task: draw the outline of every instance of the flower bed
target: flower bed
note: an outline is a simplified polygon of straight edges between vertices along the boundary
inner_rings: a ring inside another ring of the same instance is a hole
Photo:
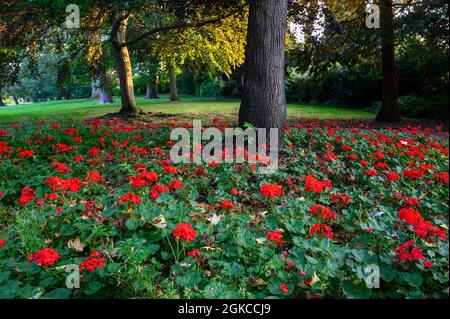
[[[362,125],[351,128],[339,128],[338,123],[302,121],[287,128],[286,147],[277,174],[257,175],[258,164],[171,164],[169,157],[171,128],[188,125],[175,118],[159,124],[96,120],[83,123],[41,121],[0,129],[0,298],[87,298],[91,297],[204,298],[448,298],[448,133],[415,127],[373,130]],[[74,266],[80,270],[80,286],[71,290],[65,286]],[[369,278],[380,271],[379,288],[368,288]],[[215,120],[217,127],[227,126]]]

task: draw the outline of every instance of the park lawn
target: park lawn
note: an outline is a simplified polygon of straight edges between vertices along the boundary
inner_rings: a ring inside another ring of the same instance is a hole
[[[21,121],[27,119],[70,118],[90,118],[116,112],[120,109],[120,99],[116,97],[114,104],[106,105],[100,105],[95,101],[83,99],[34,103],[26,104],[17,106],[13,105],[0,108],[0,123],[9,123]],[[165,114],[169,114],[202,118],[206,117],[217,116],[230,120],[236,119],[240,102],[238,99],[208,99],[190,96],[181,96],[181,102],[169,102],[169,95],[163,95],[161,99],[155,100],[146,100],[142,97],[137,97],[137,105],[144,110],[148,112],[160,112]],[[317,105],[297,104],[288,104],[288,118],[298,118],[343,119],[363,119],[372,118],[376,115],[372,112],[356,109]]]

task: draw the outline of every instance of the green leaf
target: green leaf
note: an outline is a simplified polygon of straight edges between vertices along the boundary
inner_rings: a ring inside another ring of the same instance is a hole
[[[186,287],[191,287],[197,284],[201,281],[201,277],[197,272],[191,271],[187,271],[185,274],[176,278],[176,283],[181,286]]]
[[[140,220],[131,219],[127,219],[126,224],[125,222],[126,227],[130,230],[135,230],[144,225],[144,221]]]
[[[411,286],[414,287],[419,287],[422,285],[423,281],[423,279],[421,275],[417,272],[410,273],[402,272],[404,273],[400,273],[400,277],[407,283]]]
[[[355,282],[350,280],[346,280],[346,281],[341,282],[340,287],[342,290],[345,296],[350,299],[369,299],[371,295],[371,289],[367,288],[364,282],[356,284],[355,283]]]
[[[43,295],[43,298],[46,299],[68,299],[72,292],[70,289],[64,288],[57,288]]]
[[[88,289],[84,291],[87,295],[91,295],[96,293],[101,287],[102,286],[100,282],[96,281],[90,281],[88,285]]]

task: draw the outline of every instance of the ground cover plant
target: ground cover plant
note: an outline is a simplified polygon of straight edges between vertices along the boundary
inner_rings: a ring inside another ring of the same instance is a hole
[[[264,156],[259,164],[172,164],[169,158],[171,128],[191,126],[189,122],[176,118],[169,118],[159,123],[98,119],[84,122],[43,120],[4,126],[0,130],[0,298],[328,298],[448,298],[448,135],[441,127],[427,128],[407,126],[396,129],[373,129],[363,124],[343,128],[341,122],[298,120],[286,128],[286,151],[281,155],[279,171],[273,175],[257,175],[257,167],[264,164]],[[381,278],[380,287],[371,289],[365,285],[366,267],[373,265],[379,268]],[[73,265],[79,266],[81,274],[80,288],[66,288],[67,271]],[[228,124],[216,119],[215,126],[225,128]]]

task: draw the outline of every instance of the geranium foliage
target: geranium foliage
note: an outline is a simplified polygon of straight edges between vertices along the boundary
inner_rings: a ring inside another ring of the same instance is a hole
[[[372,129],[363,125],[344,128],[331,121],[301,121],[286,128],[286,152],[281,156],[279,170],[274,175],[258,175],[258,164],[173,164],[170,160],[170,130],[177,126],[190,127],[189,123],[172,118],[161,124],[106,120],[53,122],[43,121],[8,126],[0,131],[0,298],[87,298],[91,297],[200,298],[448,298],[448,134],[437,128],[404,127],[399,129]],[[80,288],[65,288],[70,264],[80,267]],[[367,268],[377,266],[381,276],[380,287],[370,289],[366,287]],[[225,128],[225,123],[215,121],[216,127]]]

